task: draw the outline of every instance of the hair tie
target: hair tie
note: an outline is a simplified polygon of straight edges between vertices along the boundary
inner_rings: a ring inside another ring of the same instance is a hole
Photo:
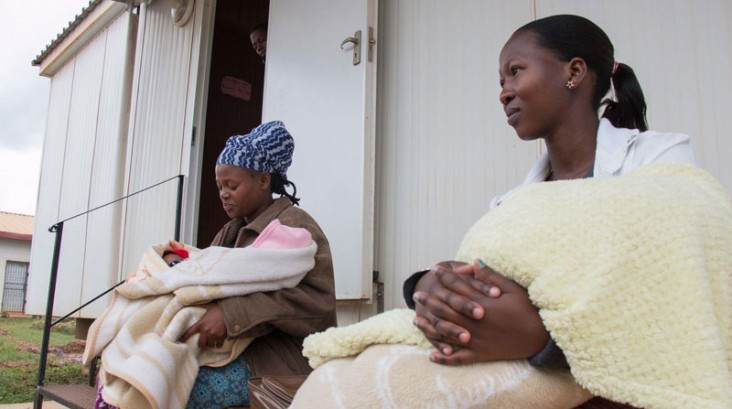
[[[614,63],[612,71],[611,76],[614,76],[617,70],[619,63],[616,61],[614,61]]]

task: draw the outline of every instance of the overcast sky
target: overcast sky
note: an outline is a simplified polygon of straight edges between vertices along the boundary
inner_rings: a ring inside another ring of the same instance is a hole
[[[31,62],[88,4],[90,0],[0,0],[0,39],[0,141],[0,211],[28,214],[35,214],[42,145],[45,127],[50,79],[39,76],[39,67],[32,67]]]

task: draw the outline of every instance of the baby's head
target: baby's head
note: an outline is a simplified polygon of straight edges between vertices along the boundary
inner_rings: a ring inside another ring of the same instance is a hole
[[[189,251],[182,249],[170,249],[163,252],[162,258],[170,268],[181,262],[189,258]]]
[[[217,160],[216,171],[216,182],[224,209],[230,218],[242,218],[248,221],[252,220],[272,203],[272,192],[286,196],[297,205],[298,198],[285,192],[285,186],[290,185],[294,186],[287,178],[286,173],[291,164],[294,150],[294,140],[281,121],[271,121],[254,128],[248,135],[236,135],[229,138]]]

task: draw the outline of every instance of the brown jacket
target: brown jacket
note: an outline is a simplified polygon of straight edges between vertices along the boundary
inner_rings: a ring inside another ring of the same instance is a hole
[[[336,313],[335,290],[332,260],[327,238],[313,218],[305,211],[295,206],[286,198],[279,198],[249,225],[240,219],[235,219],[226,224],[217,234],[211,245],[231,247],[244,247],[250,245],[272,220],[277,219],[284,225],[305,228],[310,232],[318,247],[315,257],[315,266],[296,287],[272,292],[256,293],[239,297],[233,297],[217,301],[223,313],[229,337],[258,337],[244,352],[251,376],[308,374],[311,370],[302,354],[302,342],[305,336],[336,325]],[[246,266],[242,266],[242,273],[246,274]]]

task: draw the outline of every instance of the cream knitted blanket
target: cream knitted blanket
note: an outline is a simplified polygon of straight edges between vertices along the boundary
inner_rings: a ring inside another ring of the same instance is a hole
[[[244,248],[211,247],[201,250],[188,247],[191,252],[190,259],[169,268],[161,258],[165,243],[146,250],[136,271],[127,282],[116,289],[109,306],[90,328],[83,358],[84,364],[88,364],[93,357],[102,354],[100,374],[105,402],[122,408],[181,408],[185,406],[200,366],[222,366],[239,356],[252,340],[247,338],[228,339],[222,347],[201,349],[197,346],[198,335],[191,337],[185,343],[178,341],[184,332],[201,318],[206,309],[195,306],[226,297],[293,287],[313,268],[317,246],[306,229],[284,226],[274,219],[251,246]]]
[[[527,287],[531,298],[540,311],[546,327],[567,356],[575,381],[595,395],[645,408],[732,408],[732,204],[723,187],[704,170],[681,164],[653,164],[617,178],[588,179],[530,185],[518,191],[478,221],[466,235],[456,258],[469,262],[479,257],[499,272]],[[451,368],[438,368],[413,377],[382,376],[383,383],[408,383],[418,389]],[[312,375],[328,373],[340,360],[319,367]],[[461,403],[461,396],[453,396],[451,407],[481,407]],[[535,407],[518,400],[514,407]],[[319,359],[329,359],[334,356],[329,352]],[[337,390],[330,394],[344,400]]]

